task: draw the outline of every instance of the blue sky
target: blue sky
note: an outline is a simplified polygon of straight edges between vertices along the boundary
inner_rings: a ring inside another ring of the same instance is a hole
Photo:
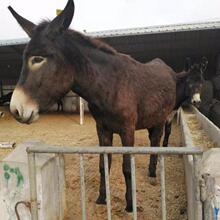
[[[183,23],[188,23],[208,21],[220,21],[220,0],[183,0],[185,1],[177,0],[139,0],[75,0],[75,15],[71,27],[80,31],[87,30],[87,32],[96,31],[118,29],[150,26]],[[7,6],[10,5],[19,13],[26,18],[36,23],[40,22],[42,19],[47,18],[51,19],[56,16],[56,9],[62,9],[65,5],[67,0],[1,0],[0,9],[0,25],[1,23],[0,39],[9,39],[25,37],[27,36],[18,25],[7,9]]]

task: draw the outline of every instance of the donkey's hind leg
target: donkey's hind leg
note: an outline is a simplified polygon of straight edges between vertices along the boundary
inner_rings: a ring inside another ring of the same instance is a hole
[[[97,204],[106,204],[106,192],[105,179],[104,162],[104,158],[103,154],[100,154],[99,167],[100,177],[100,181],[99,196],[96,201]],[[101,126],[98,126],[97,124],[97,132],[99,140],[100,147],[101,146],[112,146],[113,134],[113,133],[105,129]],[[111,167],[112,155],[110,154],[108,154],[109,172]]]
[[[160,146],[160,142],[163,132],[163,125],[159,125],[161,126],[154,127],[149,129],[149,137],[151,145],[151,146],[155,147],[159,147]],[[158,156],[155,154],[151,154],[150,156],[149,171],[148,175],[150,178],[150,182],[152,185],[156,185],[156,172],[157,160]]]

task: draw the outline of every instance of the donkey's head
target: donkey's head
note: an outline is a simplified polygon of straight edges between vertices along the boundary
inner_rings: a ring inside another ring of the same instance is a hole
[[[202,57],[202,59],[200,63],[194,63],[194,64],[189,66],[189,74],[186,81],[185,91],[186,95],[190,98],[192,104],[198,106],[199,106],[201,102],[201,98],[200,97],[203,83],[204,79],[203,80],[203,75],[207,67],[208,63],[208,61],[206,57]]]
[[[23,57],[23,63],[20,77],[12,96],[10,107],[11,112],[17,120],[23,123],[30,123],[38,118],[39,111],[43,111],[48,110],[49,107],[62,97],[70,90],[73,83],[73,73],[72,75],[73,68],[65,57],[66,57],[63,37],[67,32],[67,30],[72,20],[74,12],[74,4],[72,0],[69,0],[64,10],[54,19],[50,22],[43,22],[38,25],[36,25],[19,15],[9,6],[9,9],[17,21],[31,39],[24,50]]]

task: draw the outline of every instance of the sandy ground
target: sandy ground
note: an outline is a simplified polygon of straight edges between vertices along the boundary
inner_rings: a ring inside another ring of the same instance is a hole
[[[79,115],[48,114],[41,116],[39,121],[31,125],[24,125],[17,122],[6,112],[5,118],[0,119],[0,141],[12,141],[19,143],[29,140],[40,140],[46,143],[62,146],[98,146],[94,120],[88,114],[85,118],[85,125],[79,126]],[[167,211],[169,220],[186,220],[186,201],[184,177],[183,164],[182,158],[175,156],[165,158],[166,174]],[[157,186],[150,185],[147,175],[147,169],[149,160],[149,156],[136,156],[137,199],[138,207],[138,219],[151,220],[157,220],[161,219],[160,191],[159,177]],[[99,181],[98,156],[94,155],[85,155],[85,162],[86,184],[87,211],[88,219],[93,220],[106,219],[106,206],[96,205],[95,201],[98,195]],[[79,178],[79,157],[72,155],[65,155],[65,161],[66,183],[67,191],[66,195],[68,211],[67,220],[77,219],[81,219]],[[112,220],[125,219],[127,220],[132,219],[132,215],[125,212],[125,200],[124,196],[125,192],[125,185],[121,167],[122,161],[121,155],[113,156],[113,159],[110,180],[112,212]],[[140,146],[149,146],[149,142],[147,136],[147,132],[145,130],[136,132],[135,139],[135,145]],[[175,146],[180,146],[180,132],[175,123],[173,127],[173,132],[170,139],[170,145]],[[121,145],[119,138],[116,134],[114,137],[114,145]],[[2,149],[0,155],[4,153]]]

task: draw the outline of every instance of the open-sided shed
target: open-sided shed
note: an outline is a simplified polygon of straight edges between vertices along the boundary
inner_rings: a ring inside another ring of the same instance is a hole
[[[84,33],[90,36],[100,38],[115,48],[119,51],[130,55],[141,62],[146,62],[154,58],[159,57],[161,58],[177,71],[183,70],[184,64],[185,57],[190,57],[198,59],[202,56],[207,56],[209,62],[207,75],[211,77],[215,73],[217,56],[220,51],[220,45],[219,41],[220,37],[220,22],[208,22],[206,23],[184,24],[177,25],[159,26],[141,28],[117,30],[98,32]],[[30,38],[22,38],[24,39],[6,40],[0,41],[0,79],[4,85],[12,85],[17,81],[21,67],[23,50]]]

